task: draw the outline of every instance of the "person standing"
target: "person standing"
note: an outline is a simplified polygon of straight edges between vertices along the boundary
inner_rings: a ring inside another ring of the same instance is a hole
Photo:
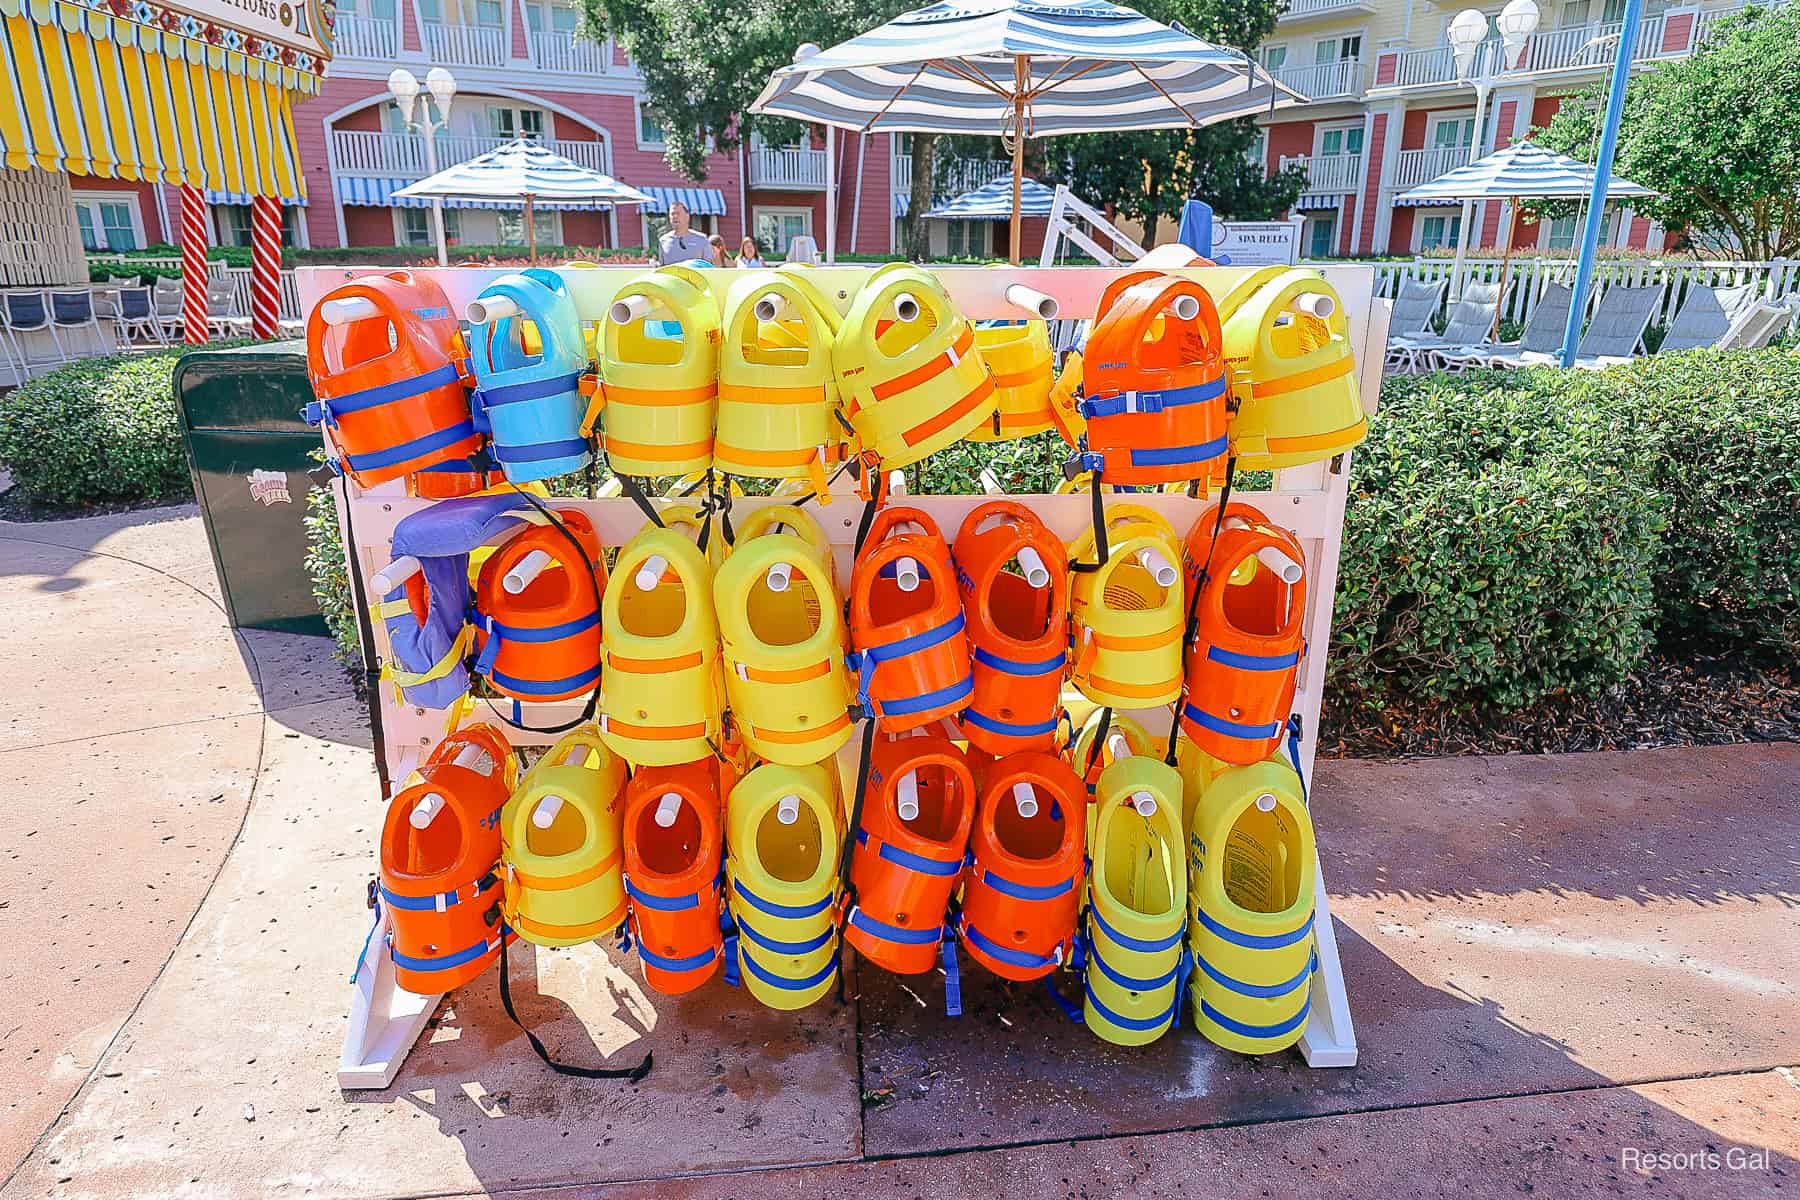
[[[741,241],[736,263],[738,268],[761,268],[765,266],[758,243],[754,237],[747,236]]]
[[[729,265],[726,260],[726,249],[722,236],[714,233],[709,240],[709,259],[715,267],[723,268]]]
[[[657,256],[658,265],[667,265],[699,259],[711,261],[711,245],[707,235],[691,229],[691,212],[682,201],[674,201],[668,208],[670,229],[660,237]]]

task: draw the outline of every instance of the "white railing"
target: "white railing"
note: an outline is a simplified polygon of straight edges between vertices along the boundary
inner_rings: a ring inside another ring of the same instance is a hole
[[[1288,20],[1368,8],[1372,7],[1371,0],[1290,0],[1288,7],[1277,20]]]
[[[1309,156],[1282,156],[1279,161],[1280,169],[1298,168],[1306,173],[1308,181],[1306,190],[1312,192],[1352,192],[1360,186],[1363,160],[1361,154],[1340,154]]]
[[[229,280],[234,290],[229,314],[210,313],[211,316],[227,315],[247,317],[251,314],[251,283],[252,269],[248,267],[230,267],[217,260],[208,262],[208,276]],[[151,268],[166,272],[179,271],[182,265],[180,257],[151,257],[93,254],[88,256],[90,261],[104,263],[114,274],[125,276]],[[294,269],[284,268],[279,272],[280,316],[283,320],[299,320],[301,314]]]
[[[827,163],[825,150],[799,147],[753,147],[749,153],[747,182],[749,186],[812,190],[825,188]]]
[[[1772,262],[1670,260],[1623,258],[1595,262],[1595,287],[1589,299],[1590,312],[1607,286],[1664,286],[1664,296],[1651,324],[1666,325],[1679,309],[1691,286],[1730,287],[1756,284],[1762,297],[1771,301],[1800,295],[1800,261],[1777,260]],[[1566,258],[1513,257],[1505,273],[1509,291],[1502,314],[1503,319],[1524,323],[1548,284],[1572,285],[1575,265]],[[1416,258],[1408,262],[1375,263],[1377,296],[1394,299],[1402,280],[1411,279],[1431,283],[1449,279],[1455,266],[1451,258]],[[1470,258],[1465,265],[1466,280],[1492,282],[1501,278],[1502,258]]]
[[[1697,14],[1696,20],[1691,39],[1692,46],[1696,47],[1713,37],[1720,23],[1726,19],[1737,15],[1749,7],[1761,7],[1772,10],[1781,7],[1788,0],[1765,0],[1760,4],[1745,4],[1732,7],[1703,11]]]
[[[450,66],[505,66],[509,56],[505,30],[498,27],[427,22],[423,24],[425,57],[432,63]]]
[[[348,175],[371,175],[395,178],[422,178],[427,172],[422,138],[415,134],[354,130],[333,130],[331,135],[337,173]],[[435,143],[439,169],[470,159],[504,144],[508,139],[493,136],[439,135]],[[597,172],[611,173],[606,142],[547,139],[542,143],[554,152]]]
[[[939,189],[945,196],[954,196],[980,187],[996,179],[1010,176],[1011,162],[999,159],[957,158],[947,167],[941,167],[935,172],[941,182]],[[900,194],[911,194],[912,164],[910,156],[898,156],[893,159],[891,177],[893,192]]]
[[[1466,146],[1453,146],[1400,151],[1397,157],[1394,184],[1397,189],[1407,189],[1423,183],[1471,161],[1471,148]]]
[[[539,31],[531,34],[529,39],[532,59],[535,66],[541,70],[582,75],[608,74],[611,70],[612,50],[610,42],[602,44],[583,38],[578,38],[567,32]]]
[[[371,59],[390,63],[397,58],[399,46],[398,27],[396,21],[340,12],[336,18],[334,29],[335,56],[340,59]]]
[[[1613,63],[1622,26],[1619,22],[1606,22],[1534,34],[1528,42],[1515,72],[1528,73],[1607,67]],[[1644,17],[1641,22],[1633,55],[1633,61],[1647,61],[1661,56],[1665,18],[1659,15]]]
[[[1360,89],[1362,65],[1358,60],[1340,60],[1321,64],[1282,66],[1275,69],[1274,74],[1277,80],[1311,100],[1356,96]]]

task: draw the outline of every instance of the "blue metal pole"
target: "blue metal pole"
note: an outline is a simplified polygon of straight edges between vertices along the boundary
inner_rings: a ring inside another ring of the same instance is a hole
[[[1595,168],[1595,178],[1585,223],[1577,274],[1561,352],[1561,365],[1566,368],[1573,366],[1592,278],[1627,86],[1642,9],[1642,0],[1627,0],[1611,78],[1606,115]]]

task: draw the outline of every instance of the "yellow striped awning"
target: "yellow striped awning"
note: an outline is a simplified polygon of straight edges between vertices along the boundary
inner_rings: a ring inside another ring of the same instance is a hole
[[[309,72],[61,0],[0,0],[0,149],[5,165],[273,196],[296,202],[304,200],[304,178],[298,164],[290,102],[293,91],[316,92],[318,78]]]

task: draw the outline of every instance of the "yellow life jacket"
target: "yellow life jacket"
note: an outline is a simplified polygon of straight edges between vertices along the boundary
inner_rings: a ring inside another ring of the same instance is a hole
[[[1056,376],[1048,402],[1052,421],[1065,442],[1071,447],[1077,447],[1087,428],[1086,417],[1081,413],[1082,387],[1084,375],[1082,352],[1072,348],[1064,357],[1061,369]]]
[[[873,456],[885,470],[904,467],[950,445],[991,420],[996,407],[995,388],[975,343],[974,330],[955,309],[934,274],[918,268],[895,262],[876,270],[859,290],[839,330],[833,349],[833,361],[847,413],[863,453]],[[913,319],[898,319],[897,303],[910,314]]]
[[[1189,932],[1198,973],[1192,1007],[1196,1028],[1215,1044],[1244,1054],[1264,1054],[1295,1044],[1304,1032],[1310,1009],[1312,974],[1318,962],[1314,948],[1315,856],[1314,833],[1298,774],[1280,758],[1224,770],[1211,781],[1198,805],[1189,852],[1191,919]]]
[[[714,604],[723,641],[723,676],[729,705],[748,748],[771,762],[799,765],[826,760],[851,737],[850,704],[854,693],[845,663],[846,631],[830,565],[831,550],[812,518],[794,506],[772,505],[761,509],[740,529],[738,539],[714,577]]]
[[[733,475],[772,479],[807,478],[823,503],[829,503],[827,477],[846,456],[845,431],[838,419],[839,386],[832,368],[832,349],[840,318],[808,282],[781,272],[756,270],[732,284],[726,300],[719,368],[719,400],[714,460],[718,469]]]
[[[727,801],[727,908],[738,933],[726,943],[728,979],[735,966],[749,992],[770,1008],[795,1011],[826,995],[839,967],[838,897],[844,826],[835,761],[802,766],[765,763],[752,769],[732,790]]]
[[[1106,527],[1110,548],[1108,561],[1095,570],[1075,573],[1070,597],[1075,661],[1071,680],[1094,703],[1122,708],[1143,708],[1170,703],[1180,694],[1182,679],[1181,643],[1185,620],[1180,543],[1168,521],[1152,509],[1132,503],[1115,503],[1106,507]],[[1070,547],[1070,561],[1092,561],[1095,536],[1090,528]],[[1166,578],[1172,570],[1174,578],[1159,583],[1158,573]]]
[[[679,476],[708,469],[712,464],[714,423],[718,391],[720,312],[709,292],[691,280],[692,273],[668,268],[638,276],[619,289],[613,305],[647,302],[647,312],[621,324],[607,316],[599,335],[599,376],[583,427],[589,433],[599,417],[607,460],[616,472],[632,476]]]
[[[1092,846],[1095,833],[1097,783],[1100,776],[1114,761],[1133,756],[1160,758],[1162,753],[1156,741],[1140,723],[1123,713],[1113,712],[1105,719],[1105,738],[1096,745],[1101,729],[1102,709],[1096,708],[1078,730],[1069,753],[1071,766],[1083,780],[1087,797],[1086,816],[1086,844]]]
[[[1347,319],[1335,290],[1319,274],[1301,269],[1258,271],[1220,301],[1224,352],[1236,407],[1228,426],[1230,445],[1240,470],[1277,469],[1323,460],[1354,447],[1366,436],[1367,426],[1361,404]],[[1306,292],[1327,298],[1332,312],[1323,319],[1297,310],[1294,303]]]
[[[1051,394],[1055,376],[1054,361],[1047,323],[1039,319],[1016,322],[982,322],[975,327],[974,342],[993,380],[998,406],[987,422],[972,429],[967,436],[972,441],[995,441],[1022,438],[1051,429],[1055,423],[1051,407]]]
[[[672,766],[710,757],[720,737],[723,699],[718,667],[719,635],[713,606],[712,568],[695,543],[675,529],[647,526],[621,548],[603,595],[600,730],[605,743],[634,766]]]
[[[1087,953],[1084,1016],[1087,1027],[1102,1039],[1120,1045],[1142,1045],[1154,1041],[1173,1025],[1189,966],[1183,938],[1188,909],[1187,870],[1180,827],[1181,781],[1175,770],[1154,757],[1134,756],[1118,760],[1101,773],[1097,791],[1095,840],[1090,849],[1091,862],[1085,934]]]
[[[597,729],[589,723],[569,732],[527,772],[501,814],[505,922],[525,940],[544,946],[567,946],[589,941],[620,926],[626,915],[621,836],[626,767],[601,741]]]

